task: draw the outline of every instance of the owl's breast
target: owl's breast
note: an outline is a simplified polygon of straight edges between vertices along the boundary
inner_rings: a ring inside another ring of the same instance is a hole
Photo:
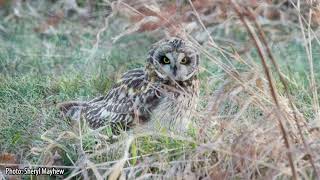
[[[186,131],[190,122],[192,118],[192,111],[195,110],[195,97],[189,94],[181,94],[177,96],[176,94],[172,93],[171,96],[169,95],[162,98],[157,106],[152,110],[151,114],[151,118],[148,124],[149,128],[163,129],[184,132]]]

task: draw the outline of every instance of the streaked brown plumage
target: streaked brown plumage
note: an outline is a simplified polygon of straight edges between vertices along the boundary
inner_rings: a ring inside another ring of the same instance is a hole
[[[120,126],[124,129],[130,128],[138,124],[143,124],[152,128],[159,126],[171,129],[175,129],[186,130],[188,123],[191,119],[191,114],[195,107],[199,89],[197,76],[199,63],[199,54],[188,42],[178,38],[170,38],[156,43],[151,50],[144,69],[133,69],[124,74],[105,96],[99,97],[87,102],[69,102],[60,104],[59,106],[64,115],[74,120],[78,120],[83,117],[93,129],[106,125],[110,125],[114,128]]]

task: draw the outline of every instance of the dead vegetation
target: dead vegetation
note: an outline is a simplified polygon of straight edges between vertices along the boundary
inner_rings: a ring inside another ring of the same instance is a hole
[[[13,154],[3,153],[0,157],[0,167],[9,164],[24,167],[58,167],[68,169],[68,174],[63,178],[104,179],[240,179],[320,179],[320,134],[319,81],[315,65],[319,65],[313,55],[314,46],[319,46],[320,3],[315,1],[286,0],[280,1],[262,1],[248,0],[234,1],[208,0],[184,1],[142,1],[121,0],[119,1],[103,1],[104,6],[110,8],[104,21],[104,26],[97,31],[96,40],[93,45],[92,52],[100,47],[101,43],[100,35],[113,25],[121,24],[122,28],[112,40],[112,44],[135,33],[148,33],[157,38],[176,35],[189,39],[198,48],[206,62],[202,67],[202,73],[209,74],[202,79],[202,93],[198,109],[195,111],[194,124],[188,136],[174,135],[163,132],[156,133],[144,132],[137,134],[124,133],[116,140],[112,139],[106,127],[93,131],[79,123],[76,130],[68,129],[50,128],[41,137],[41,143],[31,148],[20,163]],[[271,47],[273,43],[285,44],[295,40],[303,44],[307,56],[309,89],[307,94],[311,96],[311,103],[299,102],[297,88],[292,88],[295,82],[282,68],[282,60],[275,56]],[[34,29],[36,33],[48,33],[48,28],[53,30],[65,21],[67,11],[63,9],[46,18]],[[70,1],[78,13],[89,22],[94,11],[85,11],[81,9],[92,9],[93,5],[86,1],[86,6],[80,8],[75,1]],[[223,77],[217,77],[210,66],[216,66],[224,73]],[[308,112],[300,106],[310,105]],[[6,18],[8,22],[14,16],[10,14]],[[225,36],[215,36],[221,30]],[[244,38],[236,35],[243,34]],[[13,4],[13,9],[18,8]],[[254,59],[253,51],[256,55]]]

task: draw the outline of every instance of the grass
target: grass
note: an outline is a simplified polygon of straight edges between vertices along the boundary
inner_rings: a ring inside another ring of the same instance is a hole
[[[225,59],[217,49],[203,45],[202,50],[208,51],[216,60],[203,53],[201,61],[201,96],[197,116],[188,136],[173,136],[163,132],[137,135],[129,146],[128,155],[124,158],[128,142],[126,133],[118,141],[111,143],[107,130],[97,133],[91,131],[84,126],[80,135],[73,131],[69,123],[58,116],[56,104],[68,100],[88,100],[107,92],[121,74],[129,69],[143,66],[150,45],[158,40],[149,33],[142,33],[123,37],[115,43],[111,43],[111,39],[119,33],[117,22],[101,35],[97,50],[94,48],[97,33],[101,27],[85,26],[81,23],[64,20],[59,26],[56,33],[51,35],[42,35],[33,31],[38,22],[33,19],[25,18],[24,20],[0,22],[7,32],[0,32],[0,152],[7,152],[18,155],[20,164],[55,165],[48,163],[56,151],[61,156],[59,165],[74,167],[88,166],[89,174],[83,173],[75,174],[82,169],[69,169],[65,177],[98,176],[96,170],[102,168],[114,175],[116,166],[135,177],[142,176],[167,177],[186,176],[195,177],[205,175],[212,177],[256,178],[270,176],[287,180],[291,175],[287,169],[289,165],[285,155],[286,150],[281,139],[270,101],[270,95],[262,95],[258,92],[259,86],[256,82],[264,77],[257,52],[253,50],[241,56],[253,66],[246,65],[228,55]],[[285,43],[279,42],[271,45],[271,49],[288,81],[291,94],[295,104],[309,126],[317,124],[313,107],[312,94],[310,88],[310,71],[304,44],[296,39],[291,39]],[[312,169],[303,159],[304,154],[291,116],[287,114],[286,128],[292,143],[300,177],[317,178]],[[316,83],[320,84],[320,45],[313,41],[312,48]],[[233,81],[222,68],[216,65],[217,59],[224,64],[232,64],[244,82]],[[212,116],[208,116],[207,110],[213,97],[220,99],[215,93],[221,87],[225,98]],[[315,154],[316,162],[319,168],[319,154],[316,150],[319,145],[318,134],[305,131],[304,134],[313,145],[308,145]],[[284,112],[289,114],[284,88],[276,77],[276,88],[279,93]],[[248,40],[246,30],[235,28],[235,32],[241,31],[239,41],[244,42]],[[219,38],[226,38],[231,34],[225,34],[223,30],[218,30]],[[250,73],[254,74],[259,78],[252,80]],[[268,86],[261,88],[268,94]],[[248,90],[253,90],[255,94],[250,94]],[[320,94],[320,89],[317,85],[318,94]],[[240,86],[246,87],[239,91]],[[226,82],[226,86],[220,86]],[[275,71],[271,69],[275,76]]]

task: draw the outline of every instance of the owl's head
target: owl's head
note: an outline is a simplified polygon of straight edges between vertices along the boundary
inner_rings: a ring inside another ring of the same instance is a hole
[[[191,78],[197,74],[199,65],[199,54],[197,50],[192,46],[190,42],[184,40],[176,37],[171,38],[162,40],[153,45],[153,48],[150,50],[148,60],[148,65],[153,66],[152,70],[153,69],[158,77],[165,80],[173,80],[181,82],[181,81],[185,81]]]

